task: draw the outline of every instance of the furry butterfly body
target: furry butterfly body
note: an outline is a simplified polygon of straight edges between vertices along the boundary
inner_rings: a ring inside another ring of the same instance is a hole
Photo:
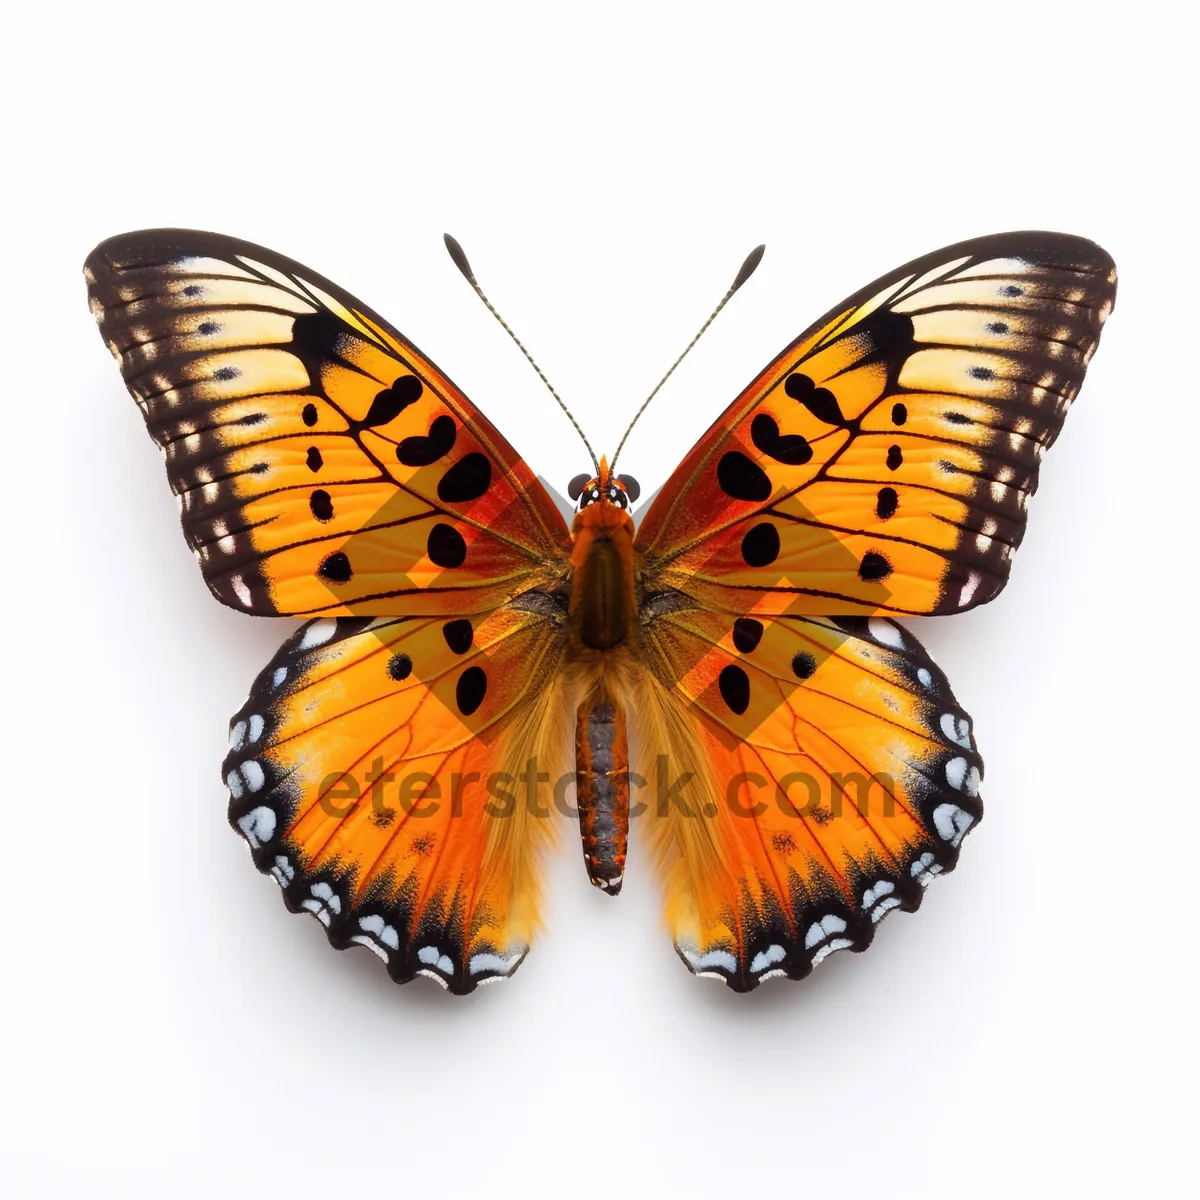
[[[668,923],[684,964],[744,991],[771,977],[801,978],[837,949],[864,950],[888,911],[916,909],[930,880],[955,866],[963,838],[979,820],[981,763],[969,722],[941,673],[895,616],[956,613],[992,599],[1004,586],[1044,451],[1057,436],[1116,295],[1112,260],[1090,241],[1058,234],[1010,233],[954,245],[893,271],[832,310],[769,364],[689,453],[635,524],[636,485],[604,463],[570,487],[580,505],[570,524],[515,450],[439,369],[369,308],[295,261],[219,235],[167,230],[122,235],[98,246],[85,265],[93,311],[166,463],[187,536],[213,594],[242,612],[309,618],[268,665],[233,721],[225,773],[232,823],[293,910],[314,914],[335,946],[366,945],[399,983],[422,974],[459,993],[514,972],[542,919],[537,867],[558,811],[577,811],[590,880],[614,894],[624,874],[631,812],[637,814],[663,879]]]

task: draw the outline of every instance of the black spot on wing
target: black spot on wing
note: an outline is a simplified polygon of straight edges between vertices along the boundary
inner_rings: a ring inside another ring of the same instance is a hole
[[[770,479],[761,468],[740,451],[733,450],[725,453],[719,461],[717,467],[717,479],[722,490],[732,498],[750,502],[762,502],[770,497],[772,490]]]
[[[883,555],[873,551],[868,551],[863,557],[858,572],[861,579],[867,582],[881,581],[892,573],[892,566]]]
[[[815,657],[811,652],[797,652],[792,661],[792,670],[798,679],[805,680],[811,677],[815,672],[817,665]]]
[[[449,468],[438,483],[437,493],[440,500],[447,503],[461,503],[473,501],[482,497],[491,485],[492,475],[491,463],[485,455],[479,452],[470,452]]]
[[[749,705],[750,697],[750,680],[744,669],[734,663],[723,668],[718,678],[718,685],[722,698],[731,711],[739,715],[745,712]]]
[[[756,448],[775,460],[788,465],[802,465],[812,460],[813,452],[807,440],[801,435],[781,435],[778,425],[772,417],[764,412],[755,416],[751,424],[751,438]]]
[[[464,618],[447,622],[443,627],[443,636],[446,643],[453,653],[460,655],[469,650],[473,642],[473,628],[471,622]]]
[[[743,617],[736,620],[734,624],[732,638],[735,648],[743,653],[751,653],[756,649],[763,635],[764,628],[761,622],[753,618]]]
[[[915,332],[911,316],[881,307],[868,317],[861,327],[871,338],[872,349],[868,360],[887,360],[893,363],[897,372],[913,351]]]
[[[461,534],[452,526],[438,522],[431,530],[427,540],[427,554],[431,561],[437,566],[449,569],[461,566],[466,557],[466,544]]]
[[[802,405],[818,420],[825,424],[839,427],[845,426],[847,422],[836,397],[828,388],[816,387],[812,379],[801,373],[794,373],[785,381],[785,393]]]
[[[310,498],[310,510],[316,519],[323,522],[329,521],[333,516],[333,505],[330,493],[322,489],[318,489],[313,492]]]
[[[318,569],[318,573],[322,578],[335,583],[346,583],[352,578],[352,567],[348,557],[343,551],[337,551],[325,557]]]
[[[482,703],[487,691],[487,677],[485,671],[480,666],[471,666],[466,669],[459,678],[456,685],[456,703],[462,715],[468,716],[474,713]]]
[[[432,423],[427,435],[416,435],[404,438],[397,447],[396,454],[397,460],[408,467],[419,467],[431,464],[446,455],[453,447],[457,438],[457,427],[453,419],[446,415],[439,415]]]
[[[340,340],[349,334],[349,329],[341,319],[327,309],[318,309],[315,313],[299,315],[293,323],[293,343],[298,346],[318,351],[323,357],[337,357]]]
[[[423,390],[422,382],[415,375],[405,375],[397,378],[390,387],[382,390],[376,394],[366,415],[361,423],[363,427],[371,428],[387,424],[421,397]]]
[[[741,546],[742,557],[748,566],[761,567],[769,565],[775,561],[780,551],[780,535],[772,522],[762,522],[755,525],[744,535]]]

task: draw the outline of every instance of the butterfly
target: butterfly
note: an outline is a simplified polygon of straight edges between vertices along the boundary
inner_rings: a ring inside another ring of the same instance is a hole
[[[93,314],[165,462],[186,537],[212,594],[241,613],[306,619],[259,675],[232,722],[224,773],[231,823],[292,910],[317,917],[335,948],[368,947],[400,984],[422,975],[459,994],[514,973],[543,923],[538,868],[560,814],[577,815],[590,882],[611,895],[621,890],[632,816],[645,829],[676,950],[688,969],[744,992],[771,978],[803,979],[832,952],[865,949],[890,910],[916,910],[931,879],[954,868],[964,836],[981,820],[981,763],[969,717],[901,617],[961,612],[993,599],[1005,585],[1044,453],[1057,437],[1115,299],[1115,265],[1092,241],[1056,233],[1014,232],[959,243],[904,265],[839,303],[770,362],[694,446],[634,522],[638,482],[601,457],[569,483],[569,512],[476,406],[416,347],[360,301],[302,265],[256,245],[209,233],[161,229],[117,236],[96,247],[84,265]],[[456,263],[485,301],[461,247],[446,239]],[[761,247],[746,262],[722,306],[757,266]]]

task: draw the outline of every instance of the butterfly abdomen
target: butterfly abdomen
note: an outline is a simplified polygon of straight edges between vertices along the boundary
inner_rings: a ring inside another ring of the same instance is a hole
[[[591,883],[611,894],[619,892],[624,872],[628,841],[629,809],[628,745],[624,713],[619,705],[605,695],[588,698],[579,708],[576,727],[576,773],[577,801],[585,861]]]

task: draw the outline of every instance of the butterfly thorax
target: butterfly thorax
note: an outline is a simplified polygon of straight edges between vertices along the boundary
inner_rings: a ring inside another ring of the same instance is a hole
[[[573,522],[572,583],[569,610],[572,643],[578,649],[611,650],[628,642],[636,627],[633,538],[634,524],[626,508],[610,498],[607,473],[602,464],[601,477],[585,491],[582,505]]]

